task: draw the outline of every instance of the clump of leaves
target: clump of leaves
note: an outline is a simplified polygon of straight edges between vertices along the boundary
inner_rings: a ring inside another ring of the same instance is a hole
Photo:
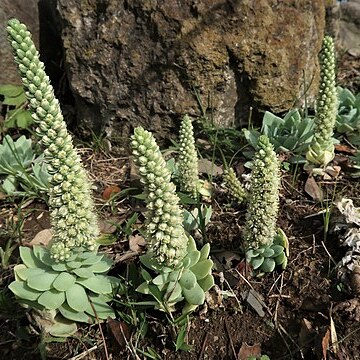
[[[274,152],[289,152],[297,155],[301,155],[305,154],[312,139],[314,126],[314,119],[307,117],[303,118],[297,109],[293,109],[286,114],[284,118],[279,117],[267,111],[264,115],[261,131],[244,129],[243,131],[248,142],[255,150],[258,149],[258,143],[259,137],[263,134],[267,136],[274,147]],[[305,159],[302,159],[297,156],[292,158],[292,162],[305,162]],[[253,155],[253,151],[251,152],[245,152],[244,155],[252,157]]]
[[[1,189],[7,194],[13,196],[35,195],[46,199],[49,187],[48,183],[49,175],[44,164],[42,162],[43,156],[36,157],[32,147],[32,141],[24,136],[19,137],[14,143],[13,139],[8,135],[6,135],[0,147],[0,176],[3,175],[5,177],[0,184]]]
[[[273,244],[269,245],[264,245],[259,247],[255,249],[251,249],[246,252],[246,259],[248,263],[252,266],[254,270],[259,270],[263,272],[272,272],[278,264],[283,269],[285,269],[287,265],[287,258],[289,255],[288,241],[286,236],[284,232],[279,228],[274,238]]]
[[[347,134],[349,141],[355,145],[360,145],[359,137],[360,125],[360,92],[355,95],[348,89],[337,86],[338,104],[338,110],[336,118],[336,131],[341,134]]]
[[[147,271],[142,268],[142,275],[145,280],[137,289],[140,293],[153,295],[157,303],[156,306],[160,309],[170,313],[175,310],[175,305],[180,302],[186,301],[182,309],[184,315],[196,309],[198,305],[203,304],[205,299],[205,292],[209,290],[214,284],[212,273],[213,261],[209,259],[210,245],[206,243],[199,252],[196,248],[196,243],[190,235],[186,255],[178,266],[172,268],[159,265],[153,257],[149,254],[143,255],[141,259],[142,264],[151,271],[158,275],[154,277]]]
[[[26,247],[20,247],[20,255],[22,263],[14,267],[15,281],[9,285],[9,289],[18,297],[20,302],[40,311],[56,311],[58,319],[62,317],[73,322],[81,322],[92,323],[96,318],[103,319],[109,317],[115,318],[114,310],[106,303],[112,300],[113,287],[120,286],[118,279],[105,275],[113,263],[103,255],[92,252],[85,252],[77,251],[65,262],[56,262],[50,255],[50,251],[42,246],[34,246],[33,249]]]
[[[6,106],[5,112],[5,116],[4,127],[7,128],[28,128],[33,122],[31,114],[27,109],[27,101],[25,93],[22,86],[14,85],[0,85],[0,96],[4,97],[1,102],[3,106]]]

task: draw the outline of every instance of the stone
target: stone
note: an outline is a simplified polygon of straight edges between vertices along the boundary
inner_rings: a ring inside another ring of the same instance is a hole
[[[38,0],[1,0],[0,3],[0,78],[0,84],[14,84],[21,85],[21,79],[14,61],[11,47],[8,42],[6,28],[7,22],[10,18],[15,17],[26,24],[33,35],[34,42],[38,47],[39,41],[39,23],[38,4]]]
[[[181,118],[186,113],[197,118],[201,115],[199,99],[203,110],[211,121],[222,127],[246,124],[252,107],[253,118],[261,118],[264,109],[278,113],[289,109],[303,100],[304,88],[307,89],[307,99],[312,101],[317,92],[318,68],[318,53],[320,49],[325,25],[325,8],[322,0],[290,0],[286,1],[264,0],[203,0],[163,1],[149,0],[137,1],[115,0],[102,1],[56,0],[59,19],[65,55],[67,73],[74,96],[79,124],[86,126],[97,132],[104,132],[113,141],[126,143],[135,126],[141,125],[154,132],[159,140],[167,139],[178,128]]]
[[[360,57],[360,0],[351,0],[353,1],[345,2],[340,4],[340,10],[339,33],[339,41],[341,46],[351,55],[355,57]]]

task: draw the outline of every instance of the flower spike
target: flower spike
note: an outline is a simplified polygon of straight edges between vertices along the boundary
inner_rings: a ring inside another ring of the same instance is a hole
[[[182,225],[182,213],[178,204],[179,200],[176,194],[176,189],[174,184],[170,181],[171,175],[162,156],[159,148],[152,134],[141,127],[135,129],[134,134],[131,139],[131,145],[136,164],[139,168],[139,172],[141,177],[141,181],[144,186],[148,211],[146,215],[147,239],[149,242],[149,249],[155,256],[159,264],[161,264],[171,267],[177,266],[185,256],[188,240]]]
[[[91,188],[85,170],[82,165],[80,157],[73,146],[72,139],[67,130],[58,101],[55,97],[49,78],[46,74],[44,64],[40,61],[38,52],[34,44],[30,33],[25,26],[16,19],[11,19],[8,23],[7,30],[15,59],[20,72],[26,96],[29,102],[32,116],[38,127],[36,131],[45,149],[44,154],[50,176],[49,202],[51,214],[51,222],[53,234],[51,249],[52,257],[57,260],[65,260],[70,257],[74,248],[83,247],[91,251],[98,249],[95,240],[99,233],[94,207],[91,197]]]
[[[334,157],[334,149],[333,134],[336,120],[337,110],[337,98],[335,76],[335,53],[333,39],[329,36],[325,36],[323,42],[322,49],[320,55],[320,79],[319,92],[317,100],[317,109],[315,119],[315,133],[312,142],[306,155],[307,160],[310,164],[319,165],[325,167]]]
[[[185,115],[183,118],[180,129],[179,138],[180,136],[180,152],[178,164],[179,164],[179,179],[182,187],[186,192],[190,193],[193,198],[197,197],[199,181],[198,170],[198,161],[197,154],[195,146],[195,142],[192,122],[189,116]]]

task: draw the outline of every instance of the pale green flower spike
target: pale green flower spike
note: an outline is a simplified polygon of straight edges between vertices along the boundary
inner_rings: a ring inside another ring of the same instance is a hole
[[[276,231],[276,223],[278,214],[279,202],[279,194],[280,178],[278,161],[272,145],[267,136],[263,135],[259,137],[258,146],[258,150],[254,156],[250,184],[250,192],[248,198],[248,208],[246,216],[246,221],[244,233],[245,249],[257,249],[264,246],[268,246],[272,245]]]
[[[335,53],[333,39],[329,36],[325,36],[323,42],[322,49],[320,55],[320,79],[319,92],[317,100],[317,105],[315,121],[315,134],[306,156],[309,163],[312,164],[325,167],[334,157],[334,144],[332,139],[337,113],[337,99],[335,79]]]
[[[229,169],[224,170],[223,176],[224,182],[226,189],[229,193],[239,204],[243,203],[246,199],[247,196],[246,191],[241,183],[237,177],[234,170],[231,168],[227,168]]]
[[[179,171],[179,179],[183,190],[191,194],[192,197],[196,198],[198,193],[199,180],[198,171],[198,161],[197,154],[195,146],[195,142],[192,122],[189,116],[185,115],[182,121],[179,134],[180,146],[180,152],[178,161]]]
[[[188,240],[182,225],[183,218],[181,210],[178,204],[179,200],[176,194],[176,189],[174,184],[170,181],[171,175],[162,156],[158,146],[152,134],[141,127],[135,129],[134,134],[131,139],[131,144],[136,165],[139,167],[139,171],[146,195],[146,202],[148,211],[146,215],[147,239],[149,243],[149,249],[154,255],[158,263],[171,267],[177,266],[185,256]]]
[[[44,65],[39,59],[39,54],[35,47],[30,33],[25,26],[16,19],[10,19],[7,28],[13,52],[21,74],[26,96],[29,101],[34,121],[38,124],[37,132],[45,149],[44,153],[50,175],[50,200],[51,222],[53,234],[51,253],[55,260],[65,260],[70,257],[74,248],[82,247],[94,252],[97,248],[95,241],[99,233],[97,221],[91,196],[91,190],[87,175],[81,163],[81,159],[74,148],[71,137],[66,128],[58,101],[55,97],[50,81],[44,70]]]

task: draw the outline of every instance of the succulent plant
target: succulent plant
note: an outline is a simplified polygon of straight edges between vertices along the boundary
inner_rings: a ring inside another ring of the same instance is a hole
[[[278,265],[285,269],[287,265],[287,259],[289,255],[288,245],[288,241],[286,236],[284,232],[280,229],[278,229],[272,244],[270,245],[261,246],[256,249],[251,249],[246,252],[246,259],[248,263],[252,266],[254,270],[259,270],[263,272],[271,272],[276,268],[274,267]]]
[[[289,159],[290,162],[295,163],[299,163],[307,161],[300,155],[304,155],[308,149],[314,134],[314,119],[309,117],[303,117],[296,108],[286,114],[284,118],[279,117],[267,111],[264,115],[261,131],[243,129],[245,137],[250,145],[256,150],[259,137],[263,134],[267,136],[274,147],[275,153],[291,153],[295,155]],[[244,151],[244,155],[250,158],[253,158],[253,151]]]
[[[13,139],[7,134],[0,145],[0,175],[6,175],[0,186],[5,193],[12,196],[23,195],[35,195],[46,198],[45,194],[47,193],[49,188],[48,183],[49,175],[44,165],[41,164],[42,156],[36,157],[32,148],[32,141],[24,136],[19,137],[14,143]],[[20,184],[22,190],[18,188]]]
[[[182,309],[183,314],[187,314],[195,309],[205,301],[205,294],[214,284],[212,273],[213,261],[209,259],[210,245],[206,243],[199,252],[196,248],[196,243],[190,235],[189,238],[186,255],[180,264],[174,268],[167,267],[159,265],[154,258],[150,254],[142,255],[141,260],[142,264],[157,274],[154,278],[143,268],[142,275],[145,280],[136,290],[142,293],[151,295],[157,300],[158,308],[169,313],[175,310],[175,305],[180,302],[186,301]]]
[[[178,204],[179,200],[176,194],[176,189],[174,184],[170,180],[171,175],[162,156],[159,148],[152,134],[140,127],[135,129],[134,134],[131,139],[131,144],[136,165],[138,165],[142,184],[144,185],[145,199],[147,204],[146,223],[146,238],[149,244],[149,250],[153,255],[158,263],[170,267],[174,267],[180,263],[186,254],[186,249],[188,240],[182,225],[182,213]]]
[[[185,115],[181,123],[179,136],[180,146],[178,162],[179,172],[179,178],[182,189],[187,192],[191,194],[192,197],[196,198],[198,193],[199,180],[198,169],[198,161],[197,154],[195,146],[195,142],[192,122],[189,116]]]
[[[272,145],[266,135],[259,136],[258,149],[253,160],[248,201],[248,207],[244,232],[244,236],[247,261],[253,266],[254,270],[258,269],[264,272],[272,272],[277,264],[285,268],[287,263],[288,247],[288,243],[285,233],[280,229],[276,229],[276,223],[278,214],[280,178],[278,161]]]
[[[20,72],[26,96],[30,104],[30,109],[34,121],[38,126],[36,130],[42,144],[45,148],[44,157],[48,165],[47,169],[50,175],[49,204],[51,212],[51,222],[53,234],[53,239],[51,247],[51,253],[55,260],[65,260],[71,257],[73,249],[77,247],[83,247],[91,251],[96,250],[97,246],[95,240],[99,233],[96,216],[92,199],[90,184],[80,158],[73,145],[71,137],[67,130],[58,101],[55,97],[50,81],[44,70],[44,65],[39,58],[39,54],[25,25],[21,23],[16,19],[10,19],[7,29],[14,56]]]
[[[306,156],[307,161],[312,165],[325,167],[334,157],[334,143],[333,134],[335,125],[337,110],[337,99],[335,79],[335,52],[333,40],[330,36],[325,36],[320,54],[320,81],[315,120],[315,133],[307,153]]]
[[[248,249],[257,249],[264,246],[268,246],[272,244],[276,231],[276,223],[278,214],[279,202],[279,196],[280,178],[278,161],[272,145],[267,136],[263,135],[259,137],[258,146],[258,150],[255,154],[253,161],[250,183],[250,189],[248,199],[248,207],[246,217],[246,221],[244,233],[245,247]]]
[[[49,250],[41,246],[34,246],[33,249],[26,247],[20,247],[20,256],[23,263],[15,266],[15,280],[9,285],[9,289],[18,297],[19,301],[39,310],[56,311],[56,313],[69,320],[76,322],[93,322],[95,318],[104,319],[108,317],[115,317],[113,309],[107,304],[112,298],[113,287],[121,286],[118,279],[105,275],[113,263],[103,255],[90,252],[77,251],[65,262],[56,262],[51,256]]]
[[[223,176],[224,184],[226,189],[231,196],[233,198],[240,204],[246,201],[247,195],[246,191],[239,179],[237,177],[234,170],[231,168],[229,168],[224,171]]]
[[[137,291],[146,294],[151,294],[156,300],[159,308],[169,313],[174,310],[175,304],[184,300],[183,313],[189,313],[205,301],[205,292],[213,286],[213,278],[211,272],[213,263],[209,258],[210,245],[206,244],[200,251],[196,250],[196,245],[192,237],[187,235],[183,226],[182,212],[178,204],[179,200],[175,192],[175,185],[169,181],[171,176],[169,171],[152,134],[139,126],[135,130],[131,143],[136,163],[139,167],[141,181],[144,185],[145,195],[148,210],[146,214],[146,238],[149,243],[148,253],[140,258],[143,265],[154,272],[156,276],[153,278],[151,274],[142,268],[142,276],[145,282],[138,287]]]

